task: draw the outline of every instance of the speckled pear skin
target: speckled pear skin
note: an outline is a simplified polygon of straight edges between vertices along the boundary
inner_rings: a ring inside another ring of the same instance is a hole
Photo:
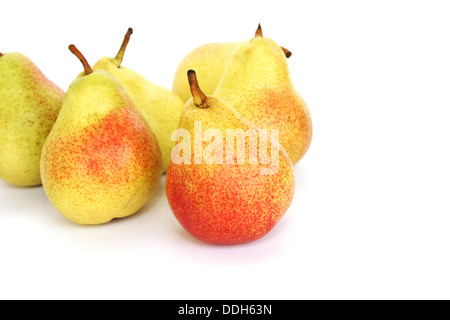
[[[235,151],[234,164],[228,164],[225,159],[222,164],[208,164],[204,161],[200,164],[194,164],[194,154],[191,155],[191,164],[177,164],[171,162],[166,177],[166,193],[170,207],[176,218],[185,229],[195,237],[210,244],[223,245],[241,244],[259,239],[268,233],[282,217],[288,209],[293,199],[295,184],[293,166],[289,157],[282,147],[274,141],[271,136],[265,136],[276,144],[276,152],[279,152],[279,163],[274,175],[261,175],[261,167],[271,167],[260,163],[252,164],[248,159],[242,164],[238,164]],[[190,131],[192,151],[195,147],[194,134],[194,121],[201,121],[203,132],[210,128],[220,130],[225,141],[226,129],[241,129],[245,131],[250,128],[259,129],[246,120],[229,105],[212,96],[208,96],[200,109],[191,98],[186,104],[180,122],[180,128]],[[249,155],[249,144],[247,139],[245,155]],[[226,143],[224,142],[223,154],[226,158]],[[203,151],[209,143],[202,142]],[[267,153],[271,154],[269,142]],[[262,137],[260,132],[258,139]]]
[[[22,54],[14,52],[0,54],[0,179],[17,186],[24,187],[36,186],[41,184],[40,171],[40,159],[42,147],[56,120],[64,99],[64,91],[48,79],[31,60]]]
[[[69,87],[59,116],[45,144],[42,152],[41,169],[43,186],[48,197],[57,210],[70,220],[79,224],[89,225],[106,223],[114,218],[126,217],[136,212],[146,204],[156,191],[162,175],[162,157],[156,138],[143,117],[135,108],[131,99],[125,90],[113,76],[101,69],[92,73],[75,79]]]
[[[291,80],[285,52],[270,38],[264,37],[260,34],[247,41],[234,52],[214,93],[215,96],[235,107],[235,109],[251,122],[259,127],[267,129],[279,129],[280,133],[279,139],[280,143],[289,155],[294,165],[305,155],[311,143],[312,137],[312,124],[309,110],[305,102],[295,88]]]
[[[189,85],[186,80],[186,72],[191,69],[196,71],[198,78],[202,80],[202,89],[205,94],[209,95],[213,94],[221,78],[225,68],[232,54],[236,48],[240,46],[243,42],[231,42],[227,43],[211,43],[200,46],[194,49],[187,54],[178,65],[174,77],[172,87],[172,91],[178,94],[184,103],[191,98],[191,95]]]
[[[151,82],[135,71],[123,66],[114,58],[104,57],[93,66],[93,70],[105,70],[114,76],[121,84],[130,96],[135,106],[142,114],[151,128],[157,139],[161,150],[163,162],[163,172],[166,172],[170,162],[171,152],[175,142],[171,140],[171,133],[177,129],[181,114],[184,104],[178,96],[170,90]]]

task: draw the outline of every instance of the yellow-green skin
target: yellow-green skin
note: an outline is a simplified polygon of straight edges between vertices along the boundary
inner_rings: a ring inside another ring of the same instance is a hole
[[[120,66],[120,62],[115,58],[104,57],[93,66],[93,70],[105,70],[111,74],[121,83],[132,99],[136,107],[143,115],[157,138],[162,154],[163,168],[163,172],[166,172],[171,159],[171,152],[175,142],[171,140],[172,132],[177,129],[179,121],[184,104],[178,96],[178,95],[170,90],[149,81],[138,73],[124,66]]]
[[[312,137],[312,125],[310,113],[306,104],[293,85],[291,80],[285,52],[271,39],[256,35],[255,38],[247,41],[234,51],[224,71],[223,76],[213,95],[230,104],[247,119],[259,127],[267,129],[279,129],[279,142],[289,155],[294,165],[307,153]]]
[[[140,112],[136,110],[131,99],[125,90],[115,78],[102,69],[85,76],[79,77],[73,81],[68,90],[59,116],[45,144],[42,152],[41,167],[43,187],[49,199],[59,212],[73,222],[86,225],[106,223],[112,219],[128,216],[138,211],[155,193],[162,175],[162,161],[161,154],[156,138]]]
[[[188,70],[195,70],[202,90],[207,95],[212,95],[214,92],[222,76],[224,70],[232,54],[243,42],[232,42],[230,43],[211,43],[200,46],[188,53],[179,64],[176,70],[172,86],[172,90],[179,95],[184,103],[191,98],[191,94],[188,83],[186,80],[186,75]]]
[[[40,158],[43,145],[57,117],[63,102],[64,92],[48,79],[29,58],[19,53],[6,53],[0,56],[0,179],[21,187],[41,185],[40,170]]]

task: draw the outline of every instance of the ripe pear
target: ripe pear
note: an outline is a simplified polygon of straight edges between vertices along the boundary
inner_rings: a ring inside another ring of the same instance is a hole
[[[129,28],[124,38],[122,45],[115,58],[106,57],[102,58],[93,66],[93,70],[104,70],[110,73],[121,83],[132,99],[136,107],[142,114],[150,126],[157,139],[162,153],[163,163],[163,172],[166,172],[170,162],[170,156],[174,143],[171,139],[171,134],[178,126],[179,121],[184,104],[179,97],[179,96],[170,90],[151,82],[136,72],[128,68],[121,65],[123,59],[124,53],[133,30]]]
[[[283,216],[291,204],[295,186],[293,166],[288,155],[275,139],[276,135],[260,129],[244,118],[230,105],[213,96],[208,96],[203,93],[198,84],[195,71],[189,70],[188,76],[193,98],[186,103],[181,117],[179,128],[174,137],[179,142],[173,149],[172,161],[166,175],[166,193],[171,210],[181,225],[196,238],[211,244],[238,244],[256,240],[267,234]]]
[[[259,127],[266,129],[278,129],[280,134],[280,143],[289,155],[294,165],[304,156],[310,145],[312,137],[312,124],[309,110],[305,102],[293,85],[290,75],[285,52],[271,39],[263,36],[261,26],[259,25],[254,38],[249,40],[234,51],[219,83],[214,93],[216,97],[230,104],[244,117]]]
[[[73,81],[68,89],[58,118],[44,146],[42,153],[41,168],[43,187],[49,199],[61,214],[75,223],[87,225],[106,223],[112,219],[128,216],[139,210],[154,194],[159,184],[162,174],[162,157],[156,138],[143,117],[135,107],[127,92],[115,78],[104,70],[93,71],[83,56],[73,44],[70,49],[83,63],[84,73]]]
[[[186,80],[186,72],[191,69],[195,70],[199,78],[202,79],[202,89],[205,94],[209,95],[213,94],[215,89],[221,78],[226,65],[235,49],[244,42],[231,42],[227,43],[210,43],[197,47],[186,55],[179,64],[176,70],[171,90],[178,94],[184,103],[192,97],[189,86]]]
[[[37,186],[41,184],[40,173],[40,158],[43,145],[57,117],[63,102],[64,91],[48,79],[32,61],[24,55],[16,52],[0,54],[0,179],[12,184],[23,187]]]
[[[202,81],[202,90],[207,95],[212,95],[221,79],[226,66],[229,61],[231,56],[236,49],[244,43],[243,41],[237,41],[233,42],[228,42],[210,43],[199,46],[188,53],[179,64],[175,73],[171,90],[178,94],[184,103],[191,98],[190,88],[185,78],[186,76],[186,72],[191,69],[195,70],[197,75]],[[288,59],[292,53],[288,50],[286,48],[280,47]]]

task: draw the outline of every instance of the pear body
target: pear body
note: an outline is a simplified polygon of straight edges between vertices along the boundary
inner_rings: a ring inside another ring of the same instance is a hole
[[[105,71],[99,70],[74,80],[67,91],[60,114],[45,144],[42,152],[41,167],[43,187],[52,204],[68,219],[79,224],[103,224],[114,218],[121,218],[132,214],[139,210],[155,193],[162,175],[162,161],[161,154],[156,138],[143,117],[135,108],[131,99],[125,90],[116,79]]]
[[[294,165],[307,153],[312,137],[312,124],[309,110],[305,102],[295,88],[292,83],[285,53],[272,39],[255,36],[255,38],[247,41],[234,52],[224,71],[223,76],[214,93],[215,96],[231,105],[248,120],[259,127],[267,129],[279,129],[279,142],[289,155]]]
[[[41,185],[40,170],[40,158],[43,145],[57,117],[63,102],[64,91],[49,80],[30,59],[19,53],[6,53],[0,56],[0,178],[12,184],[23,187]]]
[[[295,188],[293,167],[289,157],[279,144],[269,135],[259,132],[257,127],[247,121],[230,106],[209,95],[206,101],[208,108],[198,108],[191,100],[186,103],[180,122],[180,128],[184,133],[179,133],[179,140],[187,139],[186,132],[190,132],[190,143],[193,150],[200,148],[203,152],[210,146],[207,140],[199,142],[197,134],[205,134],[211,129],[221,134],[214,137],[214,141],[222,141],[223,162],[206,160],[207,151],[201,163],[195,163],[195,152],[189,154],[190,163],[172,161],[166,176],[166,193],[172,211],[182,226],[195,237],[210,244],[238,244],[256,240],[267,234],[283,216],[291,204]],[[250,128],[258,133],[257,140],[268,139],[268,145],[273,146],[279,155],[277,166],[250,161],[250,154],[259,154],[261,148],[259,142],[257,148],[251,147],[250,138],[239,147],[237,140],[233,148],[227,150],[226,140],[230,130],[247,132]],[[245,152],[246,161],[239,161],[238,152]],[[202,132],[195,128],[201,122]],[[270,174],[263,173],[262,169],[268,169]],[[189,152],[183,149],[180,153],[184,154]],[[217,154],[220,147],[211,154]],[[178,149],[178,143],[174,150]]]
[[[93,70],[105,70],[114,76],[121,84],[130,96],[135,106],[142,114],[146,120],[156,137],[162,153],[163,168],[163,172],[166,172],[170,162],[171,151],[175,143],[171,139],[172,132],[177,129],[182,110],[184,105],[179,96],[170,90],[151,82],[138,73],[127,67],[119,66],[117,59],[105,57],[101,59],[93,66]]]
[[[184,103],[191,97],[189,86],[186,80],[186,72],[191,69],[196,71],[199,79],[202,79],[202,89],[205,94],[212,95],[221,78],[225,68],[234,50],[240,46],[243,42],[230,42],[228,43],[211,43],[200,46],[194,49],[185,56],[179,64],[176,70],[172,86],[172,90],[179,95]]]

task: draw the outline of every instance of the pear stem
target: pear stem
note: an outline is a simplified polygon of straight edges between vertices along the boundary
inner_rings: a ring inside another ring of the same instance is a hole
[[[208,106],[204,105],[204,103],[207,97],[206,96],[199,87],[195,71],[190,69],[187,73],[191,93],[193,97],[194,102],[197,107],[204,108],[208,108]]]
[[[258,24],[258,27],[255,33],[255,38],[258,37],[263,37],[262,28],[261,29],[261,24]]]
[[[0,57],[3,56],[3,55],[0,51]]]
[[[280,47],[283,51],[287,59],[288,58],[292,56],[292,52],[285,48],[281,46]]]
[[[126,33],[122,44],[116,56],[115,55],[115,60],[119,61],[118,62],[118,67],[121,64],[124,56],[125,50],[127,46],[130,39],[132,32],[133,34],[133,30],[132,28],[128,28],[127,33]]]
[[[258,37],[263,37],[263,35],[261,25],[259,22],[258,27],[255,33],[255,38]],[[285,48],[280,46],[280,47],[283,51],[287,59],[288,58],[292,55],[292,52]]]
[[[82,54],[76,47],[76,46],[72,44],[70,45],[69,46],[69,50],[80,60],[83,65],[85,73],[85,75],[88,75],[92,73],[93,71],[92,69],[85,58]]]

